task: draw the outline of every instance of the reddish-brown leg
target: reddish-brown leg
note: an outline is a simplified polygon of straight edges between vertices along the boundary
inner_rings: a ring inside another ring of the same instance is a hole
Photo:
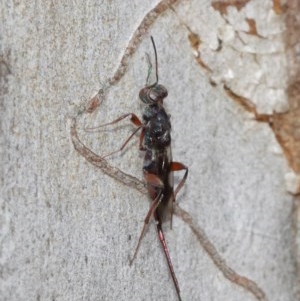
[[[119,149],[118,149],[107,154],[101,157],[104,158],[105,158],[121,151],[122,151],[135,134],[141,129],[142,129],[142,131],[140,137],[140,148],[142,147],[142,143],[144,135],[144,126],[137,116],[133,113],[127,113],[114,120],[111,122],[104,124],[101,125],[97,127],[90,128],[86,128],[86,131],[95,131],[102,127],[115,124],[119,122],[129,116],[131,116],[130,121],[135,125],[138,127],[126,140]]]
[[[170,272],[174,283],[179,300],[180,301],[181,301],[180,290],[177,278],[176,277],[174,270],[169,253],[167,246],[162,228],[162,224],[160,219],[156,212],[154,212],[154,217],[156,222],[158,237],[163,248],[166,258],[169,269]]]
[[[136,256],[140,247],[141,242],[144,236],[149,224],[150,219],[152,216],[155,210],[159,204],[161,200],[161,192],[163,191],[160,191],[157,196],[155,200],[153,201],[149,210],[144,221],[144,224],[139,238],[138,243],[135,250],[134,254],[131,260],[130,259],[130,264],[131,266]]]
[[[174,201],[176,200],[176,196],[177,194],[184,184],[187,178],[188,174],[188,167],[183,164],[179,162],[172,162],[170,167],[171,171],[178,171],[185,170],[185,173],[183,177],[176,188],[174,192]]]
[[[107,154],[102,157],[103,158],[105,158],[121,151],[122,151],[135,134],[141,129],[143,128],[143,124],[142,126],[138,127],[126,140],[119,149],[118,149]]]
[[[130,121],[134,124],[139,127],[142,126],[142,123],[138,117],[133,113],[127,113],[108,123],[106,123],[96,127],[88,128],[84,129],[87,131],[96,131],[100,128],[106,126],[115,124],[119,122],[129,116],[131,116]]]
[[[144,221],[144,225],[139,238],[138,243],[133,256],[131,260],[130,259],[130,264],[131,266],[135,258],[139,249],[141,242],[148,227],[149,222],[155,210],[159,204],[161,200],[163,188],[164,186],[160,178],[154,174],[148,173],[144,175],[146,180],[147,184],[157,188],[159,190],[156,197],[153,201],[148,212]]]
[[[173,171],[178,171],[185,170],[185,173],[183,177],[177,186],[174,192],[173,204],[176,200],[176,198],[177,194],[184,184],[187,178],[188,174],[188,167],[183,164],[179,162],[171,162],[170,170]],[[174,203],[172,206],[171,218],[170,221],[170,226],[172,230],[172,226],[173,212],[174,211],[173,207]]]
[[[153,201],[145,219],[143,228],[139,238],[137,246],[133,257],[130,261],[130,265],[131,265],[136,256],[140,246],[141,242],[148,227],[149,222],[152,216],[153,215],[156,222],[158,237],[162,245],[169,269],[175,286],[179,301],[181,301],[180,291],[179,286],[173,267],[169,253],[164,236],[161,224],[162,224],[160,219],[157,213],[156,209],[160,203],[162,195],[163,188],[163,184],[160,178],[156,175],[148,173],[150,174],[144,174],[147,184],[160,189],[154,201]],[[182,163],[173,162],[175,163],[171,163],[171,169],[174,164],[174,170],[186,169],[186,172],[183,179],[181,181],[178,186],[182,183],[181,187],[186,179],[187,175],[187,169]]]

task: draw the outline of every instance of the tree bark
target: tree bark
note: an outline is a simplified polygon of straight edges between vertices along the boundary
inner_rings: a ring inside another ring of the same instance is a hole
[[[297,114],[297,106],[292,105],[291,87],[300,64],[295,58],[293,66],[288,64],[295,56],[299,41],[292,42],[285,37],[292,26],[297,37],[298,27],[289,23],[293,0],[286,6],[279,1],[195,1],[115,1],[15,2],[2,3],[2,27],[0,71],[1,83],[1,160],[0,253],[1,273],[0,300],[177,300],[176,293],[152,222],[144,238],[136,260],[129,266],[149,205],[147,196],[105,175],[102,170],[88,163],[73,147],[70,132],[71,121],[76,118],[79,138],[96,154],[103,155],[119,148],[134,129],[128,120],[93,133],[84,130],[113,120],[123,114],[133,112],[142,117],[143,106],[138,99],[138,92],[145,84],[149,69],[145,52],[154,60],[150,34],[155,38],[158,55],[159,82],[167,87],[169,94],[164,104],[171,117],[173,158],[190,167],[186,184],[176,200],[204,231],[220,255],[235,272],[255,282],[265,295],[264,300],[294,301],[298,296],[295,248],[299,240],[297,229],[297,198],[287,191],[299,193],[296,140],[282,134],[287,125],[286,112]],[[190,226],[178,217],[174,217],[172,229],[165,223],[164,230],[183,300],[260,300],[255,295],[225,277],[199,243]],[[107,158],[108,163],[142,180],[142,155],[138,150],[138,137],[120,153]],[[101,104],[89,100],[105,86],[105,97],[98,96]],[[296,123],[288,123],[292,130]],[[178,183],[180,175],[174,175]]]

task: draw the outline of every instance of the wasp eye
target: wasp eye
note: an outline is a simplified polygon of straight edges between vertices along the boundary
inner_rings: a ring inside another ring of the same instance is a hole
[[[155,89],[157,93],[157,97],[161,99],[165,98],[168,94],[168,92],[166,88],[162,85],[157,85],[156,84]]]
[[[155,100],[157,99],[159,95],[158,92],[152,89],[148,91],[150,92],[148,94],[149,98],[153,101],[157,101]]]

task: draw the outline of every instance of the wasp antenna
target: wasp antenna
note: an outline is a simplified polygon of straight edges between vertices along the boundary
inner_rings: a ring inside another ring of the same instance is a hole
[[[156,78],[156,82],[152,85],[155,86],[158,82],[158,64],[157,53],[155,44],[153,36],[151,36],[151,40],[153,45],[155,57],[155,62]]]

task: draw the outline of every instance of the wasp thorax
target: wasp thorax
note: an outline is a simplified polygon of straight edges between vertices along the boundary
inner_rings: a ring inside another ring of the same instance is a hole
[[[142,101],[147,104],[153,104],[158,102],[162,100],[168,95],[168,91],[167,90],[164,86],[156,84],[155,86],[148,86],[140,90],[139,96]]]

